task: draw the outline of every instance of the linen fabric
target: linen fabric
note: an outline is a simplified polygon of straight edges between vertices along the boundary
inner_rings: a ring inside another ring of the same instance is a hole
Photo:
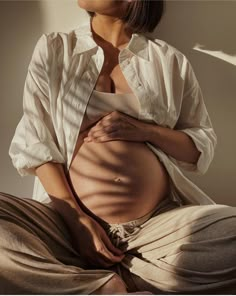
[[[44,204],[31,199],[19,198],[1,193],[0,198],[0,294],[91,294],[117,274],[122,278],[129,292],[142,291],[149,291],[155,294],[234,294],[236,290],[236,208],[220,205],[206,205],[202,206],[192,205],[180,206],[169,198],[164,199],[155,210],[141,218],[127,223],[117,224],[109,224],[104,221],[101,223],[114,245],[124,251],[125,256],[121,263],[115,265],[109,269],[93,268],[74,250],[67,227],[58,213],[48,204]]]
[[[95,42],[92,37],[91,18],[88,22],[67,33],[55,32],[44,34],[40,37],[35,47],[29,67],[25,83],[23,99],[23,116],[16,129],[9,151],[13,164],[21,176],[31,174],[35,175],[35,168],[49,161],[64,164],[67,174],[70,166],[74,150],[88,102],[102,68],[104,60],[104,52]],[[119,65],[124,76],[133,92],[139,100],[140,110],[137,119],[147,122],[153,122],[159,125],[182,131],[190,136],[201,154],[196,165],[192,165],[176,160],[148,142],[146,144],[157,156],[167,169],[175,189],[175,200],[179,200],[184,204],[215,204],[210,198],[184,175],[181,169],[198,173],[205,173],[212,160],[216,143],[216,138],[202,95],[196,76],[187,58],[175,48],[160,39],[150,39],[141,34],[134,33],[128,44],[119,54]],[[48,203],[50,199],[36,176],[33,198]]]
[[[116,94],[97,91],[93,90],[88,103],[86,109],[80,131],[86,130],[90,126],[109,113],[115,110],[126,114],[133,117],[137,117],[140,108],[138,99],[133,93],[121,94]]]

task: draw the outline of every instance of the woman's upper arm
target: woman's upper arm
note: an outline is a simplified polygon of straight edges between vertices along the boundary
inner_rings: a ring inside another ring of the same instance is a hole
[[[34,168],[46,162],[51,161],[62,163],[64,162],[64,158],[58,148],[52,115],[50,109],[50,95],[49,82],[50,60],[50,49],[48,45],[47,37],[44,33],[40,38],[35,46],[31,60],[29,65],[24,87],[23,98],[23,116],[17,127],[9,149],[9,153],[15,167],[22,176],[30,174],[34,174]]]
[[[203,99],[202,92],[194,72],[191,65],[186,59],[185,61],[183,75],[184,82],[184,86],[181,109],[178,120],[175,126],[175,129],[180,130],[190,136],[197,148],[201,153],[196,165],[192,165],[179,162],[175,162],[188,171],[191,171],[202,174],[206,172],[213,158],[217,140],[206,106]]]

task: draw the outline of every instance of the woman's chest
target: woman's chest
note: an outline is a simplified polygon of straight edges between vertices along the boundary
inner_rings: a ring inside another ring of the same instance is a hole
[[[125,58],[121,54],[119,62],[109,61],[107,63],[100,51],[100,54],[93,54],[89,56],[82,55],[76,57],[73,61],[73,65],[66,70],[61,75],[62,79],[55,84],[51,79],[51,83],[55,86],[60,88],[56,91],[51,92],[50,106],[55,130],[61,150],[67,152],[68,164],[70,162],[83,120],[93,89],[103,92],[122,94],[133,93],[139,101],[139,113],[137,117],[141,120],[149,122],[154,122],[161,125],[173,127],[178,117],[177,106],[173,100],[174,96],[171,89],[166,92],[164,80],[159,78],[163,76],[162,71],[152,63],[148,63],[133,55]]]
[[[110,58],[105,58],[105,59],[101,72],[100,72],[96,82],[95,89],[96,90],[101,92],[114,93],[120,94],[127,93],[131,93],[133,92],[130,86],[121,69],[117,58],[113,58],[109,59]]]
[[[118,58],[108,59],[96,54],[86,58],[84,56],[78,57],[75,61],[77,68],[76,72],[67,71],[64,78],[61,82],[60,90],[52,101],[53,102],[51,110],[57,112],[63,112],[63,116],[57,116],[57,118],[65,117],[71,120],[63,120],[63,126],[72,131],[72,124],[77,129],[79,128],[93,89],[101,92],[121,94],[134,94],[139,101],[140,108],[139,119],[141,120],[154,121],[158,124],[173,127],[178,117],[181,98],[177,100],[180,96],[181,88],[174,92],[169,82],[166,90],[166,83],[167,78],[163,79],[163,71],[153,63],[149,62],[143,61],[138,57],[133,55],[124,59],[121,54],[119,61]],[[63,87],[65,80],[66,86]],[[60,102],[63,104],[59,107]]]

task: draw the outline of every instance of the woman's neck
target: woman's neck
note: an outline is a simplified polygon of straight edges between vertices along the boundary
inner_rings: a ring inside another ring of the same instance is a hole
[[[122,47],[126,44],[128,43],[131,38],[132,34],[132,31],[127,28],[126,27],[124,23],[120,19],[113,17],[104,15],[100,15],[98,14],[92,18],[91,23],[91,27],[94,39],[94,40],[102,46],[111,46],[111,45],[116,48],[118,48]]]

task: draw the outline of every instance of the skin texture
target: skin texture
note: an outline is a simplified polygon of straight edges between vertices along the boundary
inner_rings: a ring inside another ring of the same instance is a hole
[[[78,0],[78,4],[81,8],[92,12],[96,12],[96,16],[97,17],[93,18],[92,25],[95,35],[104,45],[112,44],[114,48],[118,48],[129,41],[133,32],[125,29],[125,25],[119,18],[125,12],[130,1],[104,0],[106,1],[96,0]]]
[[[145,143],[148,134],[146,130],[147,124],[119,112],[115,111],[105,117],[90,129],[81,146],[75,150],[75,155],[70,168],[70,176],[74,189],[82,202],[88,208],[97,216],[110,223],[121,223],[133,220],[145,215],[152,210],[166,195],[169,187],[168,184],[169,179],[166,171],[158,159]]]
[[[97,221],[90,215],[85,210],[80,202],[74,194],[66,176],[62,164],[47,162],[34,170],[51,198],[53,202],[55,209],[60,213],[67,224],[72,236],[74,247],[92,266],[107,267],[123,260],[124,254],[112,244],[104,231]],[[120,113],[113,112],[100,119],[84,136],[84,143],[88,144],[95,143],[113,142],[119,140],[140,143],[144,141],[148,141],[161,148],[164,152],[177,159],[191,163],[195,163],[199,157],[199,153],[191,139],[184,133],[155,125],[144,123]],[[100,91],[122,93],[130,93],[129,87],[122,76],[117,65],[117,56],[120,50],[129,42],[132,32],[126,29],[125,26],[119,18],[120,14],[127,8],[128,1],[106,0],[78,0],[78,5],[83,9],[96,12],[96,16],[92,21],[92,28],[94,39],[104,50],[105,60],[105,66],[95,88]],[[108,292],[112,294],[116,292],[108,282],[103,288],[98,290],[100,295]],[[79,237],[85,237],[84,244],[79,241]],[[109,60],[109,56],[114,56],[111,62]],[[109,63],[113,63],[113,67],[109,67]]]
[[[87,137],[83,138],[85,142],[103,142],[119,140],[128,141],[143,142],[148,141],[156,146],[160,147],[160,148],[177,159],[183,161],[191,163],[196,163],[200,155],[191,139],[185,134],[183,132],[143,122],[140,121],[120,112],[114,111],[105,116],[94,126],[90,130]]]

